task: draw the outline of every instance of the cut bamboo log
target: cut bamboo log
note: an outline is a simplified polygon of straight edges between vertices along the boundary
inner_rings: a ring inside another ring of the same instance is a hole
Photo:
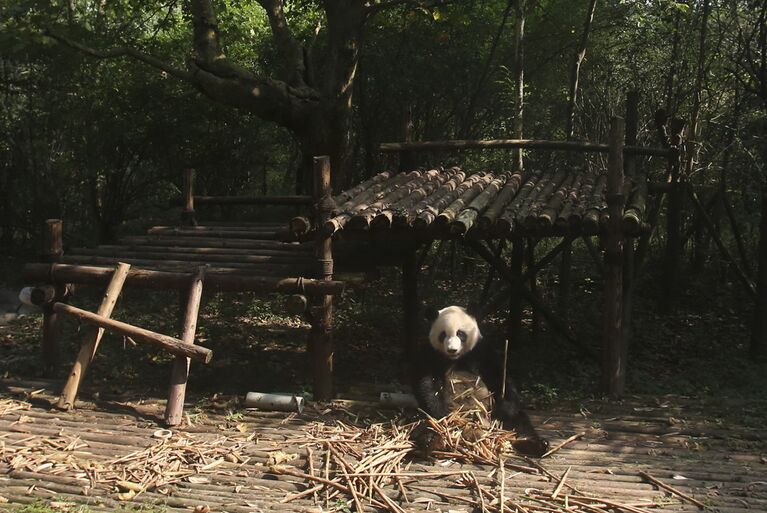
[[[426,198],[441,186],[455,172],[432,170],[435,172],[418,187],[413,189],[408,196],[387,208],[383,210],[372,220],[370,224],[372,229],[389,229],[394,223],[395,219],[399,216],[399,225],[407,225],[408,213],[413,206]]]
[[[248,249],[221,247],[195,247],[173,246],[151,245],[100,245],[97,249],[113,251],[118,255],[128,251],[139,252],[148,251],[153,252],[176,253],[180,253],[200,255],[242,255],[287,257],[294,258],[300,257],[311,258],[311,253],[306,245],[298,245],[284,244],[283,249],[278,246],[274,249],[269,248],[265,249],[261,248]],[[74,249],[75,253],[80,249]]]
[[[592,178],[593,175],[585,170],[581,172],[576,173],[574,180],[568,191],[561,210],[557,215],[555,222],[555,226],[559,229],[564,231],[574,227],[573,222],[574,214],[578,208],[583,196],[584,192],[585,183]]]
[[[567,194],[570,190],[578,175],[577,171],[571,171],[563,183],[559,186],[543,208],[539,209],[535,221],[535,226],[541,230],[547,230],[554,226],[555,221],[564,204]]]
[[[479,229],[484,232],[490,231],[497,218],[500,216],[508,204],[514,199],[527,177],[522,171],[514,171],[509,177],[503,188],[495,200],[482,215],[479,220]]]
[[[288,236],[286,228],[283,232],[271,229],[266,229],[223,227],[201,227],[199,226],[191,227],[156,226],[149,229],[147,233],[151,235],[180,236],[186,236],[193,237],[202,236],[207,237],[230,238],[254,239],[263,240],[278,240],[284,236]]]
[[[413,227],[417,229],[424,229],[431,225],[442,210],[452,204],[455,200],[459,198],[471,188],[474,184],[480,180],[482,176],[478,174],[468,176],[463,182],[458,184],[455,188],[447,193],[434,203],[428,204],[424,210],[418,214],[413,223]]]
[[[339,281],[325,281],[293,277],[261,276],[223,270],[208,269],[206,276],[206,285],[216,290],[233,291],[326,294],[336,295],[343,292],[344,284]],[[32,281],[62,283],[81,283],[85,285],[104,285],[110,280],[112,269],[101,267],[59,264],[27,264],[23,270],[22,275],[25,280]],[[131,286],[161,289],[186,287],[193,275],[191,272],[154,271],[134,268],[130,270],[126,281]]]
[[[402,200],[410,196],[411,192],[419,188],[425,183],[439,175],[439,171],[433,169],[419,174],[412,179],[388,191],[388,194],[378,201],[371,204],[364,210],[356,213],[348,222],[348,228],[353,229],[368,229],[372,220],[381,212]]]
[[[171,373],[171,380],[164,418],[167,425],[172,426],[178,425],[182,419],[184,401],[190,365],[190,359],[185,356],[177,355],[174,361]],[[191,282],[187,299],[181,341],[186,344],[193,345],[195,336],[205,273],[205,268],[201,267]]]
[[[606,174],[603,173],[598,176],[589,197],[585,198],[587,203],[583,213],[582,221],[583,233],[594,235],[599,232],[600,220],[601,213],[605,208],[604,193],[607,180]]]
[[[204,363],[209,363],[212,358],[212,350],[186,343],[181,340],[168,336],[160,334],[119,321],[113,320],[85,310],[62,303],[54,303],[51,308],[58,313],[69,315],[82,321],[128,337],[138,342],[143,342],[158,346],[175,355],[182,355]]]
[[[506,172],[498,177],[488,184],[486,188],[462,211],[451,225],[451,232],[458,235],[462,235],[468,232],[474,225],[478,217],[492,202],[503,188],[505,184],[514,174],[511,172]]]
[[[499,217],[496,219],[492,230],[494,234],[500,237],[506,237],[511,233],[515,225],[518,213],[524,206],[528,199],[538,187],[542,176],[542,172],[536,172],[530,176],[527,180],[521,187],[518,194],[514,198]]]
[[[482,176],[458,198],[457,198],[441,212],[434,221],[435,226],[442,228],[447,226],[454,221],[461,211],[469,205],[494,179],[494,174],[487,173]]]
[[[377,184],[384,182],[391,177],[391,171],[385,171],[378,174],[350,189],[341,193],[333,198],[336,205],[341,205],[348,201],[353,199],[357,196],[366,191]]]
[[[522,223],[525,228],[532,230],[536,229],[538,215],[544,209],[555,193],[561,186],[567,176],[567,170],[561,169],[552,176],[549,174],[549,178],[539,192],[536,198],[531,201],[527,211],[522,214]]]
[[[103,328],[96,326],[86,329],[81,341],[80,350],[57,403],[57,407],[66,410],[74,409],[77,393],[81,383],[90,364],[93,360],[104,332]],[[96,314],[101,317],[106,318],[110,317],[118,299],[130,269],[130,264],[118,263]]]
[[[466,172],[455,167],[448,170],[451,174],[447,181],[438,188],[434,193],[418,202],[411,210],[407,217],[406,223],[402,224],[413,225],[418,215],[428,209],[430,205],[439,202],[442,198],[456,189],[466,178]]]
[[[337,209],[340,213],[323,224],[322,229],[326,235],[330,236],[337,231],[343,228],[350,219],[357,213],[365,210],[372,204],[386,198],[390,191],[394,190],[402,184],[420,175],[421,171],[413,171],[406,174],[402,173],[395,176],[388,181],[377,184],[353,199],[348,201]]]

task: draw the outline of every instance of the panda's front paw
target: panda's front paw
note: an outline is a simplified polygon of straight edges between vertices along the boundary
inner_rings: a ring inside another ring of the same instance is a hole
[[[513,441],[511,445],[518,452],[525,455],[539,458],[545,454],[549,449],[549,445],[547,441],[537,436],[531,436],[529,437],[519,438]]]
[[[413,430],[410,437],[415,446],[414,452],[420,457],[426,459],[430,458],[433,451],[441,449],[441,437],[435,432],[424,422],[422,422]]]

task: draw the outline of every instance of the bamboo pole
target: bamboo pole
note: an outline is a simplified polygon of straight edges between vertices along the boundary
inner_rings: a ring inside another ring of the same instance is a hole
[[[514,171],[508,178],[503,188],[497,196],[495,200],[480,217],[478,223],[480,231],[488,232],[509,203],[514,199],[522,184],[527,176],[521,171]]]
[[[122,258],[115,257],[80,255],[66,255],[60,260],[65,264],[88,265],[105,265],[112,266],[121,261],[137,266],[154,269],[184,271],[206,262],[205,258],[193,257],[182,260],[156,258],[152,259],[146,258],[135,258],[126,256]],[[273,273],[285,275],[292,274],[307,274],[311,266],[311,262],[307,260],[304,266],[300,263],[247,263],[231,261],[216,262],[217,268],[241,272],[245,274],[256,274],[267,276]]]
[[[482,192],[475,198],[471,202],[457,217],[451,225],[451,232],[457,235],[462,235],[466,233],[473,227],[481,212],[485,210],[498,195],[507,181],[513,174],[512,172],[506,172],[492,180]]]
[[[285,278],[250,275],[239,271],[214,270],[206,272],[206,285],[216,290],[233,291],[327,294],[341,294],[345,286],[342,282],[290,277]],[[57,264],[28,264],[24,267],[22,275],[25,280],[60,283],[81,283],[87,285],[103,285],[108,283],[112,273],[110,268],[75,265]],[[161,289],[186,287],[193,275],[189,272],[155,271],[134,268],[130,270],[127,279],[128,285],[137,287]]]
[[[460,183],[452,190],[443,196],[437,201],[430,204],[414,219],[413,227],[419,229],[424,229],[430,226],[441,212],[468,191],[475,183],[481,179],[481,175],[475,174],[466,177],[464,181]]]
[[[52,308],[52,303],[48,303],[43,308],[43,334],[41,347],[43,363],[43,372],[45,376],[51,377],[55,374],[60,358],[60,342],[61,332],[59,318]],[[43,246],[42,257],[43,261],[52,263],[59,261],[63,254],[63,221],[58,219],[47,219],[43,234]]]
[[[407,196],[392,204],[380,211],[370,223],[371,228],[376,229],[389,229],[395,222],[400,225],[408,225],[408,214],[414,205],[427,198],[445,182],[450,177],[455,174],[454,170],[440,172],[439,170],[432,170],[427,172],[430,176],[420,186],[413,189]]]
[[[671,188],[668,193],[667,218],[667,236],[664,260],[662,304],[666,308],[670,308],[674,301],[677,293],[678,270],[680,257],[683,249],[681,243],[681,219],[683,207],[683,193],[681,181],[686,177],[681,177],[681,149],[683,142],[684,121],[675,118],[671,122],[670,131],[671,147],[677,151],[676,156],[669,159],[670,165],[667,177]]]
[[[186,168],[183,172],[183,199],[182,224],[190,226],[195,226],[196,224],[194,204],[194,190],[195,170],[191,168]]]
[[[331,399],[333,395],[333,355],[334,351],[332,333],[332,295],[321,295],[312,299],[312,323],[309,341],[309,348],[313,359],[314,375],[314,383],[313,396],[315,401],[326,401]],[[314,197],[316,204],[317,219],[318,227],[327,225],[331,217],[334,205],[330,195],[331,170],[329,156],[314,157],[313,167],[314,177]],[[333,273],[332,242],[331,233],[317,229],[316,255],[320,269],[319,273],[321,281],[331,281]]]
[[[500,149],[517,148],[561,151],[608,153],[610,145],[579,141],[555,141],[524,139],[502,139],[500,140],[463,140],[429,141],[397,143],[383,143],[379,145],[379,151],[384,152],[415,151],[458,150],[495,148]],[[671,153],[668,149],[636,146],[624,147],[624,153],[649,156],[670,157]]]
[[[349,229],[368,229],[372,221],[379,213],[402,200],[406,200],[414,190],[418,189],[425,183],[439,175],[437,170],[434,169],[424,172],[417,171],[418,174],[411,179],[393,188],[388,190],[386,195],[363,210],[356,213],[349,221],[347,225]]]
[[[150,246],[173,246],[197,248],[203,249],[208,248],[258,249],[274,249],[296,251],[313,251],[313,245],[303,243],[301,244],[272,240],[247,239],[234,237],[225,239],[210,237],[204,235],[196,236],[169,237],[157,235],[149,235],[145,236],[130,236],[120,239],[120,243],[125,245]]]
[[[451,204],[441,211],[434,221],[435,226],[444,227],[449,225],[458,215],[465,208],[493,181],[494,177],[490,172],[481,177],[459,197],[454,200]]]
[[[157,333],[122,322],[107,318],[79,308],[62,303],[55,303],[51,306],[58,313],[70,315],[82,321],[129,337],[138,342],[143,342],[159,346],[175,355],[183,355],[204,363],[209,363],[212,358],[212,350],[205,348],[185,343],[178,339]]]
[[[61,393],[57,405],[60,409],[69,410],[75,407],[77,393],[87,370],[94,358],[104,331],[101,327],[93,326],[86,330],[81,341],[80,350]],[[117,302],[130,269],[130,264],[122,263],[117,264],[104,296],[97,311],[97,315],[106,318],[110,317]]]
[[[623,334],[623,252],[622,215],[625,201],[623,195],[623,162],[624,122],[622,118],[613,117],[611,121],[610,134],[610,143],[611,151],[608,157],[608,168],[606,190],[609,218],[607,229],[603,237],[604,255],[604,294],[602,360],[602,380],[603,390],[611,396],[620,397],[624,392],[627,350]]]
[[[108,247],[100,246],[96,248],[73,248],[67,257],[87,256],[120,257],[151,260],[197,261],[214,264],[220,262],[223,267],[227,263],[254,264],[306,264],[311,258],[308,253],[303,255],[296,252],[289,253],[285,252],[274,255],[251,254],[245,249],[238,253],[231,253],[217,254],[212,252],[202,253],[191,248],[167,248],[149,247],[132,249],[124,247]]]
[[[194,203],[202,205],[284,205],[310,205],[312,200],[311,196],[303,195],[287,195],[285,196],[194,196]]]
[[[171,380],[164,418],[167,425],[172,426],[178,425],[182,419],[184,401],[190,366],[190,361],[188,357],[178,355],[174,360],[171,375]],[[196,331],[205,272],[204,267],[200,267],[191,282],[187,298],[181,339],[183,343],[193,344]]]
[[[412,213],[408,215],[407,225],[418,226],[418,217],[425,212],[433,208],[432,205],[439,203],[445,197],[453,193],[457,188],[466,178],[466,172],[457,168],[451,168],[449,171],[453,172],[450,178],[432,194],[419,202],[412,208]],[[427,227],[424,224],[422,228]]]

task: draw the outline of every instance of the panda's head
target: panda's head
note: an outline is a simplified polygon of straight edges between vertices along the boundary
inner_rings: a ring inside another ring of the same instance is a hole
[[[458,306],[450,306],[439,310],[433,309],[427,310],[427,317],[432,322],[429,334],[429,340],[432,347],[447,358],[455,360],[472,351],[481,338],[481,334],[476,319],[463,308]]]

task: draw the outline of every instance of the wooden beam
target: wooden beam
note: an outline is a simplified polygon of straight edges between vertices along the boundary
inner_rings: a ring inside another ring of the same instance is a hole
[[[191,359],[185,356],[177,355],[174,361],[171,373],[171,379],[164,417],[167,426],[174,426],[179,424],[182,418],[185,395]],[[200,267],[190,284],[187,298],[181,339],[183,343],[193,345],[196,330],[205,272],[205,267]]]
[[[182,355],[204,363],[209,363],[212,358],[212,350],[205,348],[185,343],[181,340],[168,336],[160,334],[119,321],[113,320],[85,310],[62,303],[55,303],[51,306],[55,312],[72,316],[82,321],[128,337],[138,342],[143,342],[158,346],[175,355]]]
[[[219,271],[209,271],[206,275],[206,284],[215,290],[230,291],[326,294],[336,295],[343,292],[344,286],[342,282],[291,277],[287,278],[256,276],[250,275],[245,272]],[[104,267],[58,264],[26,264],[23,270],[23,278],[28,281],[64,283],[79,283],[87,285],[105,285],[110,279],[113,271],[109,268]],[[174,288],[179,289],[188,285],[189,281],[193,276],[192,272],[155,271],[139,269],[130,269],[127,279],[128,285],[137,287],[161,289]]]
[[[610,152],[608,156],[608,168],[606,188],[606,198],[609,217],[606,230],[603,236],[604,256],[604,298],[603,321],[602,362],[602,385],[603,391],[613,397],[621,397],[624,391],[627,353],[623,329],[623,244],[622,221],[625,199],[623,195],[623,163],[624,119],[617,117],[612,117],[610,129]]]
[[[284,196],[194,196],[194,202],[199,205],[307,205],[311,205],[313,200],[311,196],[305,195],[286,195]]]
[[[525,139],[501,139],[497,140],[459,140],[383,143],[379,145],[379,151],[384,152],[419,151],[453,150],[484,149],[494,148],[498,149],[515,148],[538,149],[543,150],[609,153],[609,145],[605,144],[580,141],[556,141]],[[672,155],[673,149],[632,146],[624,147],[623,151],[628,154],[650,156],[668,157]]]
[[[95,355],[104,331],[102,327],[92,326],[84,330],[79,352],[63,388],[57,404],[58,408],[69,410],[75,407],[77,393],[87,370]],[[119,263],[116,267],[101,303],[97,311],[97,315],[106,318],[110,317],[121,292],[126,278],[130,269],[130,265],[125,263]]]

